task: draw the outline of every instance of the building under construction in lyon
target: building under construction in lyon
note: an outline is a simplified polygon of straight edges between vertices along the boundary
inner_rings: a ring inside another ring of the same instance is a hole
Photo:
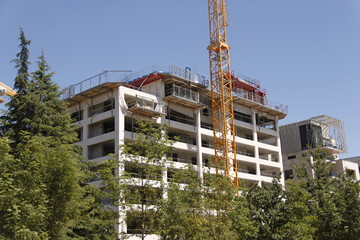
[[[208,166],[214,166],[213,129],[211,117],[211,98],[209,80],[203,76],[193,72],[190,68],[183,68],[173,65],[165,67],[154,66],[148,69],[134,73],[130,71],[106,71],[65,89],[63,99],[69,103],[69,109],[78,126],[79,140],[78,145],[82,146],[84,158],[100,163],[108,158],[109,153],[119,154],[118,146],[134,140],[134,123],[136,119],[150,120],[159,125],[166,123],[169,136],[179,136],[178,141],[174,143],[169,164],[169,171],[184,168],[191,164],[201,178],[206,173],[212,174],[216,172],[214,168]],[[283,169],[278,121],[287,115],[287,106],[272,101],[268,99],[265,91],[257,80],[239,76],[232,76],[236,146],[237,175],[239,179],[249,185],[258,184],[258,185],[271,184],[273,175],[282,173]],[[283,176],[280,183],[284,184]],[[120,232],[127,232],[123,228]]]

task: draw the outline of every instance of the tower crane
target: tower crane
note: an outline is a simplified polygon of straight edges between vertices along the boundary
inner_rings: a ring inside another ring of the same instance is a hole
[[[227,43],[226,28],[228,26],[227,9],[226,0],[208,0],[208,10],[210,39],[210,43],[208,47],[209,54],[210,72],[211,97],[212,105],[212,117],[214,140],[215,160],[216,171],[218,175],[220,172],[230,179],[236,188],[238,185],[238,176],[236,156],[235,128],[234,121],[233,99],[232,92],[232,78],[230,66],[230,56],[229,51],[230,47]]]
[[[9,96],[14,96],[16,93],[16,91],[15,91],[11,88],[4,84],[5,83],[0,82],[0,96],[8,95]],[[0,98],[0,103],[4,102],[4,100]]]

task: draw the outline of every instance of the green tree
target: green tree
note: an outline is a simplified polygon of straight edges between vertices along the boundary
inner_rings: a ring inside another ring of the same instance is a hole
[[[171,147],[173,141],[168,138],[165,126],[156,127],[153,123],[145,121],[136,121],[135,136],[134,141],[126,143],[120,146],[121,154],[117,156],[109,161],[102,164],[101,174],[103,179],[104,191],[108,193],[108,197],[112,200],[112,204],[120,207],[122,214],[126,213],[124,220],[127,226],[127,233],[121,233],[125,236],[137,236],[143,239],[150,234],[157,234],[159,231],[159,218],[161,215],[161,207],[166,188],[164,181],[166,170],[166,160],[170,153]]]
[[[333,161],[323,149],[313,149],[304,156],[304,163],[297,170],[297,174],[300,179],[300,187],[308,193],[308,202],[311,214],[316,216],[316,221],[311,225],[315,228],[314,239],[358,239],[360,226],[360,187],[359,182],[352,177],[340,172],[337,176],[332,176],[332,167]],[[309,172],[314,173],[309,175]]]
[[[217,175],[208,173],[204,175],[204,186],[202,192],[204,196],[203,201],[203,211],[206,221],[204,225],[208,234],[208,239],[238,239],[233,224],[233,219],[231,218],[231,214],[234,210],[234,201],[238,194],[238,189],[233,186],[230,179],[220,174]],[[238,222],[239,226],[242,223]]]
[[[337,203],[339,214],[341,215],[342,219],[338,234],[339,239],[344,239],[355,240],[359,238],[360,234],[360,186],[359,181],[355,180],[354,176],[347,176],[345,171],[345,173],[338,174],[336,184],[336,195],[339,196],[338,205]]]
[[[18,57],[12,61],[15,62],[15,67],[17,70],[17,75],[15,79],[14,90],[18,92],[16,95],[11,97],[11,101],[6,104],[8,108],[7,114],[1,117],[2,126],[0,128],[0,132],[2,135],[6,134],[14,144],[19,144],[22,131],[28,130],[28,125],[31,121],[31,119],[34,115],[31,108],[31,102],[28,96],[29,93],[28,88],[30,75],[28,71],[29,71],[29,53],[28,46],[30,45],[31,41],[26,38],[24,33],[22,29],[20,29],[20,38],[19,36],[20,44],[19,43],[20,52],[15,56]]]
[[[61,100],[61,93],[58,86],[52,80],[53,72],[49,73],[50,67],[47,63],[43,51],[37,62],[38,69],[32,74],[32,81],[29,87],[33,98],[34,115],[30,122],[28,132],[33,135],[51,136],[56,138],[63,143],[73,143],[77,140],[77,136],[72,127],[72,121],[69,114],[65,114],[67,107],[65,102]]]
[[[289,221],[289,210],[286,205],[285,200],[285,193],[279,181],[279,177],[274,177],[272,184],[261,187],[254,185],[248,192],[246,196],[249,202],[251,214],[256,224],[258,231],[258,239],[285,239],[282,235],[283,228],[285,224]]]
[[[1,238],[8,239],[67,239],[75,237],[79,239],[106,239],[113,231],[114,219],[108,219],[112,214],[101,206],[101,193],[85,183],[90,179],[83,170],[87,167],[81,162],[80,149],[74,144],[76,140],[76,134],[72,127],[70,115],[66,111],[66,105],[60,98],[60,93],[58,87],[51,79],[53,73],[47,73],[50,68],[46,62],[43,54],[39,57],[38,70],[31,74],[31,79],[29,83],[28,64],[28,54],[27,45],[31,42],[20,31],[21,50],[15,61],[18,69],[18,75],[15,80],[15,88],[18,92],[7,105],[9,109],[2,118],[4,122],[2,132],[10,140],[2,140],[1,144],[5,154],[0,163],[0,186],[1,198],[8,200],[1,204],[1,213],[0,224],[3,231],[0,231]],[[6,144],[10,143],[11,148]]]
[[[253,216],[249,205],[250,205],[246,197],[242,194],[238,194],[238,195],[233,201],[232,206],[232,210],[229,214],[231,221],[231,227],[235,232],[238,240],[251,240],[257,238],[259,229],[257,228],[256,223],[253,219]],[[244,193],[248,190],[245,188],[241,188]]]
[[[16,159],[10,153],[10,148],[6,139],[2,139],[1,144],[2,153],[0,159],[0,193],[1,203],[0,210],[1,214],[0,221],[0,237],[3,239],[47,239],[48,235],[45,228],[46,220],[46,205],[47,199],[44,191],[45,187],[41,180],[41,172],[43,163],[36,158],[29,161]],[[23,155],[27,158],[30,152],[24,149]]]
[[[305,162],[300,168],[296,169],[296,174],[300,179],[300,186],[307,191],[310,197],[308,201],[311,213],[316,216],[317,220],[313,225],[316,229],[314,233],[314,239],[340,239],[341,231],[341,227],[343,220],[342,216],[339,210],[339,206],[342,196],[339,195],[336,188],[336,178],[331,176],[332,162],[331,158],[327,157],[328,155],[321,149],[315,149],[308,152],[304,157]]]
[[[313,239],[313,236],[316,229],[314,226],[317,220],[317,218],[312,211],[312,202],[310,194],[304,189],[300,185],[298,181],[294,180],[288,180],[286,183],[285,200],[285,204],[288,211],[288,220],[282,228],[281,233],[283,239],[297,239],[308,240]]]
[[[91,169],[95,164],[88,163],[83,166],[83,172],[85,173],[82,186],[82,195],[81,204],[77,203],[78,210],[79,214],[78,217],[69,221],[70,226],[67,232],[67,237],[70,239],[93,240],[110,240],[117,239],[117,235],[115,227],[114,227],[117,221],[118,213],[112,209],[104,206],[104,200],[107,196],[107,193],[97,186],[88,184],[84,184],[97,177],[97,173],[92,172]]]
[[[202,201],[203,196],[202,191],[202,183],[201,181],[191,164],[187,169],[179,170],[172,170],[168,179],[169,183],[167,194],[167,198],[163,203],[162,209],[161,228],[160,234],[162,239],[205,239],[208,235],[205,228],[206,219],[203,212]]]
[[[257,229],[253,223],[248,206],[247,201],[233,185],[229,179],[221,175],[213,175],[206,172],[204,182],[198,176],[192,165],[189,165],[187,169],[179,170],[176,171],[169,185],[168,194],[168,198],[164,200],[162,230],[161,235],[162,239],[254,239],[257,233]]]

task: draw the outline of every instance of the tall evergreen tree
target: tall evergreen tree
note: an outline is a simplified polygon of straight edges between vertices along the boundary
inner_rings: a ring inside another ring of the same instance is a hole
[[[29,72],[29,52],[28,47],[31,41],[26,38],[24,33],[22,29],[20,29],[20,38],[19,36],[20,44],[19,43],[20,52],[15,56],[18,57],[12,61],[15,62],[15,67],[17,70],[17,74],[14,85],[14,89],[17,93],[16,95],[11,97],[11,101],[7,103],[8,111],[5,115],[1,117],[2,126],[0,128],[0,133],[9,137],[13,144],[18,144],[22,135],[24,131],[28,130],[31,119],[34,115],[31,106],[31,101],[29,98],[29,80],[30,76]]]
[[[60,99],[61,93],[59,92],[59,88],[51,79],[54,74],[53,71],[49,73],[50,67],[47,63],[43,51],[37,62],[38,69],[32,74],[32,81],[30,85],[30,89],[34,98],[34,103],[33,105],[35,113],[30,124],[28,132],[38,135],[55,137],[65,143],[74,143],[76,140],[76,135],[73,130],[71,124],[71,119],[68,114],[64,114],[67,108],[65,102]]]
[[[29,53],[28,46],[30,45],[31,41],[27,39],[26,38],[23,30],[20,27],[20,38],[19,36],[20,44],[19,43],[20,52],[15,56],[18,57],[12,61],[15,62],[15,68],[17,69],[17,73],[18,75],[15,80],[14,88],[18,93],[18,95],[21,95],[26,94],[27,85],[29,80],[29,74],[28,70],[30,62],[29,61]]]
[[[66,113],[66,105],[60,98],[59,88],[52,80],[53,73],[48,73],[50,68],[42,54],[37,63],[38,69],[29,76],[28,69],[28,46],[30,41],[26,39],[22,29],[20,33],[21,49],[15,61],[18,74],[15,80],[15,89],[19,93],[13,97],[7,105],[9,109],[2,118],[4,125],[2,132],[10,141],[11,151],[6,144],[6,140],[1,142],[5,155],[0,160],[0,200],[7,199],[6,203],[0,205],[0,231],[0,239],[68,239],[74,237],[81,239],[98,239],[110,233],[114,225],[112,221],[105,221],[106,224],[96,224],[107,218],[107,213],[99,204],[100,200],[95,190],[86,184],[88,178],[82,170],[81,153],[75,144],[76,134],[72,127],[70,114]]]

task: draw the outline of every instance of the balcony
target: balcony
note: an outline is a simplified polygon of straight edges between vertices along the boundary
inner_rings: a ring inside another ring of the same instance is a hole
[[[260,168],[260,175],[262,176],[269,177],[273,177],[280,174],[281,173],[279,168],[272,167],[268,166],[265,166],[261,165]]]
[[[263,155],[259,155],[259,158],[263,160],[271,161],[275,162],[279,162],[279,160],[277,154],[265,154]]]
[[[174,85],[167,87],[169,85],[166,85],[165,95],[164,100],[168,101],[175,102],[179,105],[196,109],[205,107],[205,105],[200,101],[200,97],[199,93],[185,88],[180,86]]]
[[[250,92],[243,89],[239,89],[237,92],[233,92],[234,100],[235,102],[238,101],[247,106],[251,107],[255,107],[262,111],[267,112],[271,114],[278,115],[280,119],[284,118],[287,114],[288,108],[288,106],[270,100],[263,96],[261,96],[253,92]]]
[[[195,125],[195,121],[194,117],[190,116],[187,115],[178,111],[171,109],[169,109],[169,111],[166,116],[166,119],[182,123],[193,126]]]
[[[106,156],[109,154],[114,154],[115,152],[115,144],[114,140],[110,140],[112,141],[108,141],[88,146],[88,159],[90,160]]]
[[[101,103],[90,106],[88,110],[88,117],[94,117],[94,116],[102,113],[105,112],[109,111],[115,108],[115,101],[114,99],[110,99]]]
[[[188,153],[184,152],[173,152],[171,156],[172,161],[176,162],[189,164],[196,165],[197,165],[197,157],[195,156],[189,155]]]
[[[133,113],[154,118],[159,117],[166,115],[166,104],[143,96],[136,95],[135,98],[132,98],[127,100],[128,110],[129,111]]]
[[[89,134],[88,138],[92,138],[97,136],[111,132],[113,132],[115,129],[115,122],[114,118],[109,118],[111,119],[106,119],[106,120],[95,123],[89,125]]]
[[[256,175],[256,165],[255,163],[251,163],[243,161],[238,161],[238,172],[243,173],[249,174]]]

